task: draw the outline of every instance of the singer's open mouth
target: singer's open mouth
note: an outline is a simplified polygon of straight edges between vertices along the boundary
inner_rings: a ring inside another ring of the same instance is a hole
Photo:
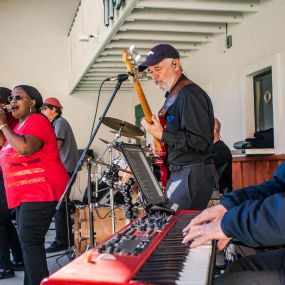
[[[11,107],[11,111],[15,111],[15,110],[19,109],[19,107],[15,105],[14,105]]]

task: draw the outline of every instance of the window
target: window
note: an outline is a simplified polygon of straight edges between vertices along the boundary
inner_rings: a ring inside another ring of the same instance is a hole
[[[272,73],[271,69],[261,73],[253,77],[254,91],[254,105],[255,127],[255,131],[260,131],[275,127],[274,126],[273,119],[273,105],[272,82]]]

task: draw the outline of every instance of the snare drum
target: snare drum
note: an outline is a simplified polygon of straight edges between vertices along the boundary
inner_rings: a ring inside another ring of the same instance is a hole
[[[75,216],[74,231],[74,236],[75,252],[76,256],[78,256],[86,251],[87,247],[90,243],[90,233],[89,210],[88,206],[76,206]],[[108,207],[102,207],[93,209],[94,232],[95,234],[94,239],[97,244],[100,243],[112,235],[112,228],[111,209]],[[115,227],[116,231],[117,231],[126,225],[125,213],[123,208],[115,208]]]

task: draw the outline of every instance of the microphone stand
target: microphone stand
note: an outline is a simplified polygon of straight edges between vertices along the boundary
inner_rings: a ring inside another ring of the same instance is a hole
[[[110,196],[110,200],[111,214],[112,228],[112,232],[114,235],[115,231],[115,217],[114,200],[114,186],[113,181],[110,186],[109,192]],[[110,148],[109,151],[109,163],[111,166],[112,162],[112,148]]]
[[[99,121],[92,135],[89,140],[89,141],[77,163],[77,165],[73,173],[68,182],[64,192],[61,197],[58,203],[57,202],[56,210],[59,210],[62,205],[63,201],[68,198],[69,192],[70,192],[70,188],[74,181],[77,174],[80,169],[86,154],[88,151],[101,125],[103,120],[105,117],[114,99],[116,94],[120,88],[122,84],[123,80],[124,81],[128,79],[122,78],[121,81],[118,77],[118,81],[115,87],[115,89],[102,115],[99,119]],[[93,207],[91,199],[91,185],[88,185],[87,189],[88,193],[89,214],[90,228],[90,247],[94,247],[94,238],[93,217]],[[90,184],[90,179],[88,179],[88,184],[89,184]]]
[[[88,246],[87,244],[86,251],[88,250],[90,246],[94,247],[94,236],[95,234],[94,229],[94,225],[93,208],[92,199],[91,180],[91,171],[92,163],[91,158],[88,158],[87,161],[87,183],[87,196],[88,200],[89,216],[89,226],[90,238],[90,242]]]

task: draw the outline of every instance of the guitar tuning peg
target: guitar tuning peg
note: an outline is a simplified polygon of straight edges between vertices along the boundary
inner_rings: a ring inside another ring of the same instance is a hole
[[[134,60],[137,64],[138,63],[141,56],[139,55],[141,54],[136,54],[134,58]]]

